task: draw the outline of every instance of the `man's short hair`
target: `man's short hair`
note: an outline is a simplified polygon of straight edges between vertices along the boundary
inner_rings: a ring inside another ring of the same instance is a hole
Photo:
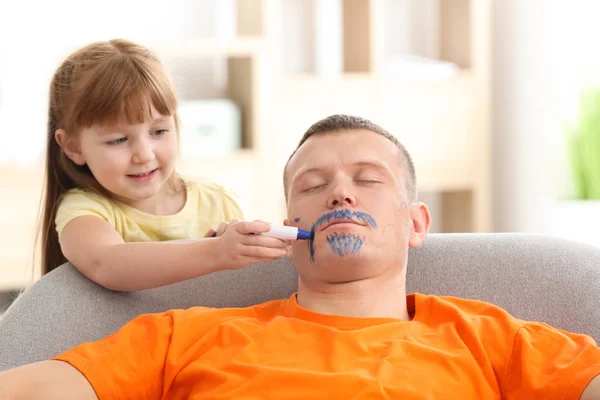
[[[289,157],[284,169],[283,179],[286,201],[287,203],[287,183],[286,174],[288,165],[291,159],[302,145],[311,137],[315,135],[321,135],[329,133],[339,133],[343,131],[362,130],[360,129],[368,130],[383,136],[392,142],[400,149],[402,156],[402,163],[404,168],[405,184],[410,202],[416,200],[417,193],[416,174],[412,158],[404,146],[391,134],[376,124],[364,118],[349,115],[335,114],[321,120],[312,125],[304,134],[296,148]]]

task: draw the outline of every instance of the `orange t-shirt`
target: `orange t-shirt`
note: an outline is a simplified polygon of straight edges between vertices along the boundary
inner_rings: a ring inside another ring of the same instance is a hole
[[[295,295],[286,300],[273,301],[247,308],[213,309],[199,307],[141,316],[128,323],[118,332],[98,342],[83,344],[55,358],[68,362],[87,377],[100,399],[288,399],[365,399],[380,398],[403,399],[578,399],[588,382],[600,372],[600,350],[590,337],[564,332],[540,323],[530,323],[513,318],[500,308],[478,301],[414,294],[407,297],[411,321],[383,318],[356,318],[327,315],[306,310],[297,304]]]

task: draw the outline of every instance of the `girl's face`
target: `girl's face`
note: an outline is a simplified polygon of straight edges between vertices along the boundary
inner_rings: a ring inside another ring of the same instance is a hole
[[[77,165],[87,164],[97,181],[106,189],[115,195],[117,199],[133,207],[143,210],[161,210],[157,204],[168,197],[170,192],[167,184],[173,176],[177,157],[178,143],[177,133],[173,116],[165,116],[152,109],[152,119],[139,124],[123,124],[115,126],[94,125],[81,131],[78,138],[78,147],[76,153],[67,154]]]

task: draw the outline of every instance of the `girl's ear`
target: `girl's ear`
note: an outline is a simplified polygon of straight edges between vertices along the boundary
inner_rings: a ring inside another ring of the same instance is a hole
[[[65,130],[61,129],[57,129],[55,133],[55,139],[58,144],[63,150],[67,156],[77,165],[85,165],[85,159],[80,151],[80,147],[78,141],[72,138],[67,134]]]

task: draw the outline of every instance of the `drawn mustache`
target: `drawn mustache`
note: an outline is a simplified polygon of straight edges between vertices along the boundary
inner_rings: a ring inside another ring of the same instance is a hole
[[[377,228],[377,224],[373,217],[368,214],[364,212],[358,211],[354,211],[347,209],[339,209],[324,214],[318,218],[316,222],[312,225],[311,231],[314,236],[314,232],[320,227],[329,223],[333,220],[345,220],[357,222],[364,222],[370,225],[375,228]]]

